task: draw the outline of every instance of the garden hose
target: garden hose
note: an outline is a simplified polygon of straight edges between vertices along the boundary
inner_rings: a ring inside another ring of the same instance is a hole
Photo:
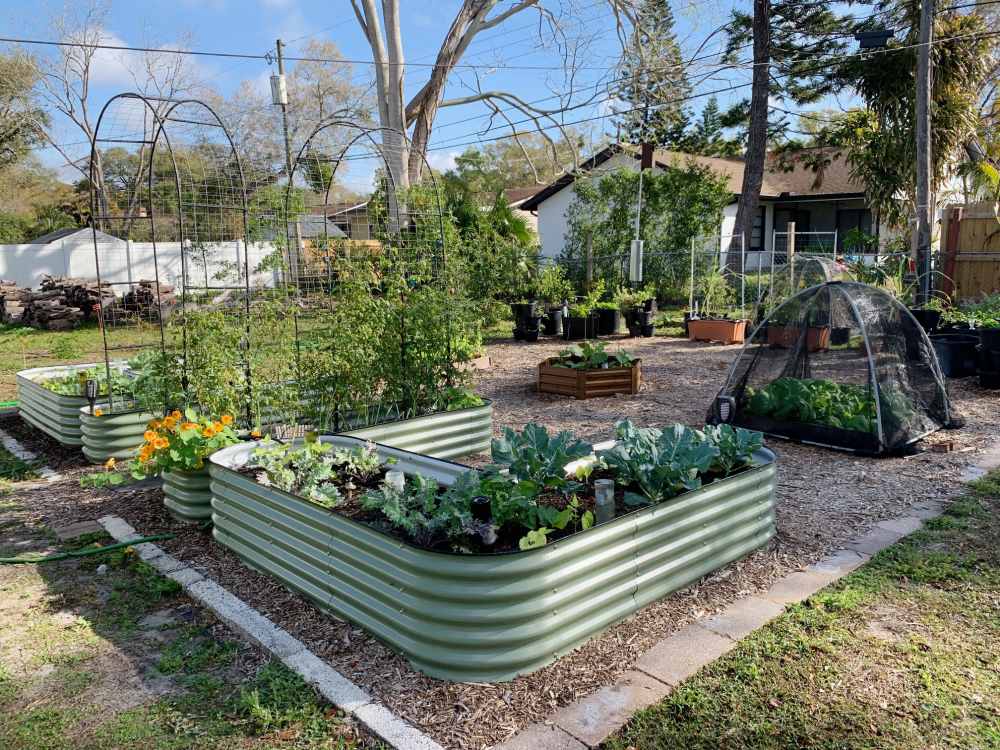
[[[39,557],[24,557],[0,558],[0,564],[39,564],[68,559],[87,557],[133,546],[142,543],[174,538],[174,534],[161,534],[136,539],[107,546],[57,553],[52,555]]]

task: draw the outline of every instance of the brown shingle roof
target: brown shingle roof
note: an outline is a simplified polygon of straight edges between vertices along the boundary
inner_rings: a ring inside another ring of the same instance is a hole
[[[825,154],[827,163],[820,172],[813,171],[805,157],[816,155],[816,150],[801,151],[792,159],[788,160],[792,167],[791,171],[784,171],[783,166],[775,156],[769,155],[766,164],[761,196],[770,199],[815,196],[859,196],[864,194],[864,185],[852,179],[844,156],[828,149],[818,153]],[[737,196],[742,190],[744,162],[741,158],[711,157],[657,149],[654,153],[655,163],[660,167],[681,166],[691,162],[709,168],[726,179],[730,192]],[[568,173],[525,200],[520,208],[533,211],[541,202],[573,181],[577,175]],[[621,151],[632,151],[638,160],[640,153],[638,147],[627,145],[611,145],[587,161],[582,171],[596,167]]]

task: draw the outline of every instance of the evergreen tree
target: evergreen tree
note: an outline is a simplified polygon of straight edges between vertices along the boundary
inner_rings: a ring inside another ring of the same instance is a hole
[[[636,144],[645,142],[672,149],[683,136],[688,124],[688,112],[681,101],[691,93],[679,44],[674,33],[674,17],[667,0],[641,0],[628,48],[619,70],[620,87],[617,93],[623,110],[619,123],[622,140]]]
[[[726,137],[725,132],[726,124],[722,113],[719,107],[717,98],[713,96],[707,102],[701,114],[700,120],[695,123],[690,131],[685,137],[683,150],[693,153],[709,156],[729,157],[738,155],[742,148],[739,140]]]

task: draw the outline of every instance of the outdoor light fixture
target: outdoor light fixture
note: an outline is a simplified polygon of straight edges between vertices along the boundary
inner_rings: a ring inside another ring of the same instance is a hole
[[[643,249],[644,241],[639,239],[631,240],[629,267],[629,282],[636,284],[640,284],[643,279]]]
[[[735,399],[728,396],[718,396],[716,400],[716,414],[721,423],[727,424],[731,421],[735,414],[736,408]]]
[[[893,29],[879,29],[875,30],[856,32],[854,37],[860,44],[860,50],[869,49],[886,48],[889,40],[893,37],[894,33]]]
[[[97,383],[96,379],[87,379],[85,383],[85,396],[89,403],[90,407],[90,414],[93,415],[98,391]]]

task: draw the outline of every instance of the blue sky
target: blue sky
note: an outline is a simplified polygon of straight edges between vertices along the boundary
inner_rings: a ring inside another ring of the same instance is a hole
[[[310,38],[334,40],[344,57],[367,61],[371,57],[348,0],[151,0],[127,3],[120,0],[111,4],[106,27],[107,37],[117,44],[170,47],[184,40],[193,49],[261,54],[274,48],[274,40],[280,36],[288,45],[287,55],[294,56]],[[508,90],[529,101],[548,97],[567,88],[559,70],[559,51],[538,43],[536,14],[529,10],[484,33],[474,42],[462,62],[485,66],[477,69],[482,87]],[[591,36],[581,53],[584,66],[576,78],[575,89],[584,91],[614,64],[616,47],[611,17],[606,0],[563,0],[569,37]],[[456,0],[402,0],[404,47],[408,63],[430,63],[459,4]],[[431,163],[445,168],[468,141],[504,134],[498,122],[488,133],[486,111],[481,103],[442,110],[432,140]],[[707,33],[725,21],[734,2],[730,0],[674,0],[678,36],[686,50],[692,51]],[[273,69],[264,61],[197,57],[200,75],[225,96],[243,80],[254,80],[262,88]],[[50,20],[54,12],[40,5],[37,14],[24,14],[25,0],[0,0],[0,20],[6,35],[50,39],[54,36]],[[90,100],[95,110],[113,94],[133,88],[127,69],[128,59],[120,53],[106,52],[101,55]],[[450,78],[448,96],[469,94],[474,77],[470,71],[462,71]],[[569,120],[609,114],[609,102],[598,101],[566,116]],[[730,72],[701,86],[705,90],[748,80],[746,72]],[[416,91],[428,75],[428,69],[414,65],[407,70],[408,93]],[[609,118],[589,125],[592,137],[614,132]],[[372,67],[363,64],[353,67],[356,83],[369,80]],[[746,90],[719,97],[723,105],[739,97]],[[46,163],[56,164],[54,153],[42,152]],[[722,42],[720,37],[706,48],[718,51]],[[691,102],[697,111],[705,100]],[[735,0],[738,5],[747,6],[750,0]],[[501,0],[500,7],[509,6],[512,0]],[[526,70],[533,66],[552,70]]]

